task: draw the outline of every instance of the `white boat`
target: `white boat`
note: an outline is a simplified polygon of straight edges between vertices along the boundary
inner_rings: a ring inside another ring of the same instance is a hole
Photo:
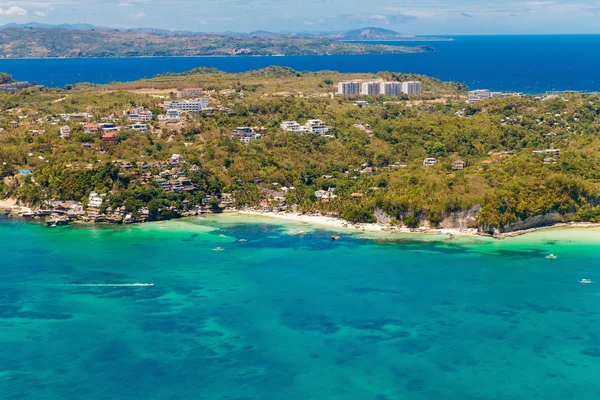
[[[247,240],[245,239],[239,239],[239,242],[247,242]]]
[[[220,247],[217,247],[212,250],[217,251],[221,252],[219,251],[224,251],[224,249]]]
[[[585,284],[591,284],[593,283],[591,279],[582,279],[580,282],[580,283]]]
[[[551,254],[545,257],[547,259],[557,259],[557,256],[553,255],[555,254]]]
[[[220,234],[219,236],[220,238],[224,238],[226,236],[224,234]]]

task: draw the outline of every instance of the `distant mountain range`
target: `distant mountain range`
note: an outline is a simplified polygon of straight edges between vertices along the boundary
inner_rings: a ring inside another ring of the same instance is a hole
[[[169,36],[173,35],[178,36],[187,36],[210,35],[243,38],[322,38],[341,41],[395,40],[431,40],[436,38],[426,38],[403,34],[388,29],[373,27],[369,27],[348,31],[324,32],[272,32],[261,30],[247,33],[230,31],[215,33],[210,33],[186,31],[175,31],[153,28],[137,28],[133,29],[123,28],[111,28],[82,23],[78,24],[65,24],[53,25],[34,22],[20,24],[12,23],[0,26],[0,30],[12,28],[47,29],[80,30],[78,31],[110,31],[144,33],[148,34]]]
[[[294,36],[290,34],[277,34],[261,31],[244,34],[228,33],[215,34],[183,33],[145,29],[123,30],[95,27],[83,24],[55,26],[42,24],[6,25],[0,29],[0,58],[82,58],[196,56],[269,56],[292,55],[378,54],[409,53],[435,51],[430,46],[403,46],[344,41],[359,38],[381,40],[385,32],[374,31],[372,28],[343,35],[337,34],[334,39],[326,36]]]

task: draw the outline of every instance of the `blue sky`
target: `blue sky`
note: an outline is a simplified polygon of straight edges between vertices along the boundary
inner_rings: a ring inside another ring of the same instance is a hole
[[[410,34],[497,34],[600,33],[600,0],[497,1],[493,0],[250,0],[0,0],[0,24],[12,22],[73,23],[88,23],[101,26],[122,27],[145,27],[212,32],[225,31],[251,31],[260,29],[274,31],[326,31],[352,29],[367,26],[378,26]]]

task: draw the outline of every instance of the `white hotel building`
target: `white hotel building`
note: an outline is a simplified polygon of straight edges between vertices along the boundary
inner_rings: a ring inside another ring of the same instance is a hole
[[[421,95],[422,91],[421,86],[421,82],[415,81],[411,81],[407,82],[403,82],[402,85],[402,92],[408,95]]]
[[[342,94],[347,96],[358,95],[360,94],[361,90],[361,83],[359,82],[342,82],[338,83],[338,94]]]
[[[402,83],[400,82],[382,82],[380,85],[380,94],[387,96],[400,96],[402,92]]]
[[[364,82],[363,84],[362,82],[362,87],[361,94],[364,95],[376,95],[380,94],[381,83],[377,82]]]
[[[205,108],[209,107],[209,102],[208,98],[199,98],[191,100],[184,100],[168,101],[164,102],[165,109],[178,110],[182,112],[199,113]]]

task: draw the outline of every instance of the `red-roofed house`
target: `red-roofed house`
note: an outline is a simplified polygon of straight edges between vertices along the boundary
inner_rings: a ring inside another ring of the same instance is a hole
[[[85,124],[87,125],[83,125],[83,129],[84,133],[91,134],[100,132],[99,131],[99,126],[95,124]]]
[[[107,132],[102,135],[102,140],[103,142],[108,143],[108,142],[113,143],[117,141],[117,136],[118,136],[116,132]]]

